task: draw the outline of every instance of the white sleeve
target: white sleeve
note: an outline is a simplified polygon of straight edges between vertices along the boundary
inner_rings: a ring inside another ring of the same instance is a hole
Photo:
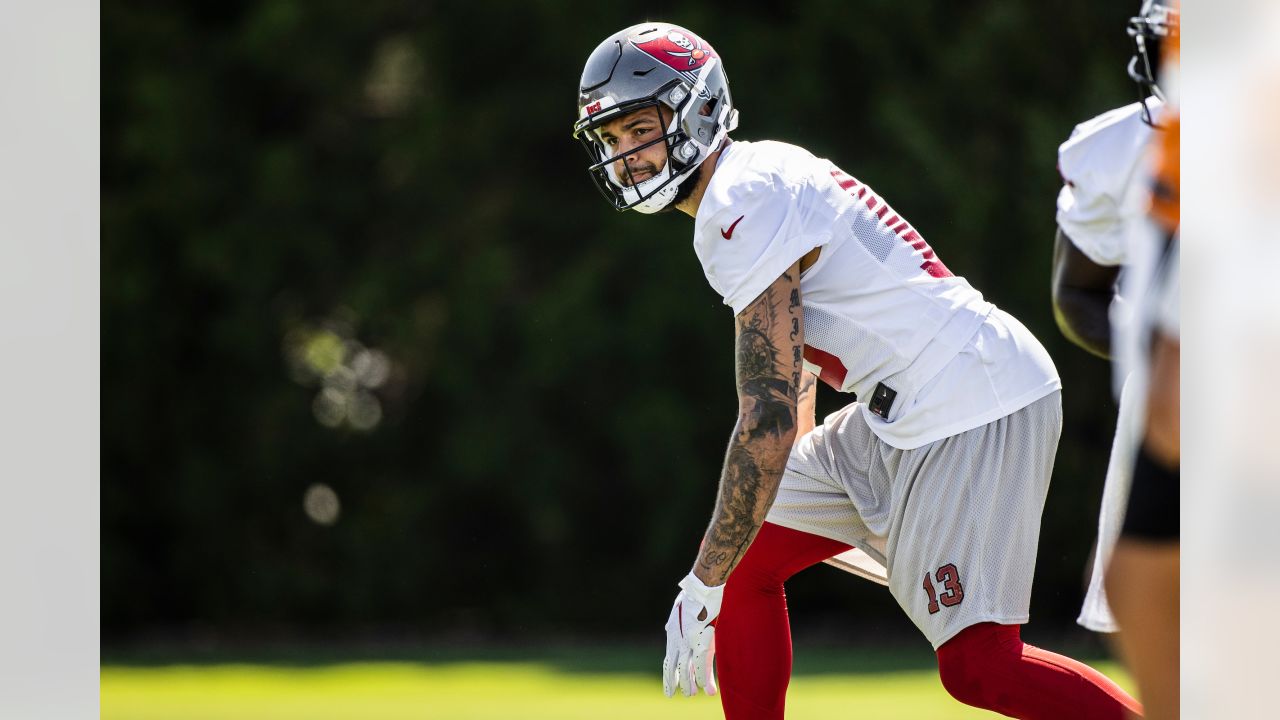
[[[1125,261],[1124,245],[1125,235],[1123,223],[1119,217],[1118,206],[1105,194],[1093,192],[1096,188],[1081,187],[1073,182],[1069,182],[1060,189],[1057,202],[1057,224],[1076,247],[1095,263],[1105,266],[1123,265]]]
[[[758,297],[794,263],[814,247],[825,243],[832,237],[830,232],[806,233],[795,192],[780,183],[754,183],[741,189],[730,202],[713,215],[700,230],[700,256],[708,279],[736,315]]]
[[[1128,261],[1127,244],[1128,236],[1126,222],[1135,210],[1130,185],[1139,169],[1150,131],[1140,118],[1140,107],[1136,104],[1115,110],[1077,126],[1069,139],[1059,147],[1058,167],[1064,181],[1057,200],[1057,223],[1075,246],[1097,264],[1109,266],[1122,265]]]
[[[1057,199],[1057,224],[1075,246],[1095,263],[1106,266],[1123,265],[1127,260],[1125,226],[1121,211],[1121,198],[1116,197],[1116,185],[1107,167],[1100,165],[1096,152],[1099,148],[1089,140],[1097,136],[1078,138],[1074,136],[1059,149],[1059,166],[1064,182]]]

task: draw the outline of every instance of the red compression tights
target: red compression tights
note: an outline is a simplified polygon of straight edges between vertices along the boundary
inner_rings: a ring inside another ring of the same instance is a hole
[[[1102,674],[1078,661],[1023,643],[1020,637],[1020,626],[979,623],[963,630],[939,648],[937,653],[942,684],[954,698],[966,704],[994,711],[1010,717],[1038,720],[1070,720],[1074,719],[1123,720],[1127,712],[1141,718],[1141,706],[1121,688]]]
[[[727,720],[781,719],[784,715],[785,697],[792,666],[791,642],[783,583],[797,572],[850,548],[833,540],[765,523],[727,584],[716,634],[716,660],[723,707]],[[1140,713],[1138,704],[1107,678],[1079,662],[1021,643],[1018,627],[983,623],[967,628],[938,649],[938,657],[943,686],[959,701],[1015,717],[1042,720],[1065,718],[1123,718],[1125,708]]]
[[[720,615],[716,623],[716,661],[723,707],[727,720],[749,720],[783,717],[786,691],[792,668],[792,649],[783,583],[797,572],[851,548],[836,541],[786,528],[766,522],[727,582]]]

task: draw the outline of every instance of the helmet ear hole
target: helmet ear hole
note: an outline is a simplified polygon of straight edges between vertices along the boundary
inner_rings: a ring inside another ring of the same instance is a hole
[[[712,98],[701,107],[699,111],[700,116],[709,117],[713,115],[715,108],[718,103],[718,98]]]

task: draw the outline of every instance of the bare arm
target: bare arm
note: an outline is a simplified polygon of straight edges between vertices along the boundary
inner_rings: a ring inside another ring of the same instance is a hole
[[[1052,277],[1052,296],[1055,319],[1064,336],[1085,350],[1104,359],[1109,358],[1111,336],[1108,312],[1114,293],[1114,287],[1119,267],[1097,265],[1075,246],[1060,228],[1056,232]]]
[[[797,440],[804,435],[816,428],[816,412],[817,376],[803,369],[797,396],[797,428],[796,432]]]
[[[714,586],[723,584],[756,535],[776,495],[788,457],[797,434],[797,392],[803,372],[803,322],[797,262],[736,317],[736,368],[739,402],[738,418],[726,456],[715,509],[693,572],[705,584]]]

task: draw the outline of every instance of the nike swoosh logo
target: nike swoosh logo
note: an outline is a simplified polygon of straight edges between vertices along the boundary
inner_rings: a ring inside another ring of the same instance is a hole
[[[727,240],[732,238],[733,233],[735,229],[738,224],[746,215],[742,215],[729,226],[728,230],[721,230],[722,237]]]

